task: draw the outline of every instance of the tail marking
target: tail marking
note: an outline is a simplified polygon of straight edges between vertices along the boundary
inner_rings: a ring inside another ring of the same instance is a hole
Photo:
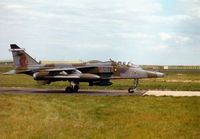
[[[24,58],[23,60],[22,58],[19,62],[20,66],[25,67],[26,65]]]

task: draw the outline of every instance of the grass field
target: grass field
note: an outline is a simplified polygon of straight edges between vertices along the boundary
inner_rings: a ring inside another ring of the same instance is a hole
[[[164,97],[142,96],[82,96],[74,95],[70,96],[62,95],[18,95],[0,94],[0,134],[2,139],[7,138],[13,139],[18,138],[34,138],[50,139],[57,138],[89,138],[93,139],[98,138],[167,138],[200,138],[200,97]]]
[[[179,71],[166,71],[164,72],[166,76],[164,78],[150,79],[142,79],[139,81],[138,90],[172,90],[193,91],[200,91],[200,72]],[[40,88],[63,88],[63,89],[67,86],[68,82],[54,82],[49,85],[40,85],[36,83],[37,82],[33,80],[33,77],[25,75],[18,75],[20,74],[14,75],[1,75],[1,73],[9,71],[12,67],[1,67],[0,70],[0,87],[19,87]],[[133,80],[112,80],[113,84],[112,86],[106,87],[93,86],[93,87],[88,86],[88,83],[80,83],[80,88],[85,89],[118,89],[125,90],[133,86]]]
[[[102,138],[120,138],[124,139],[131,138],[189,138],[200,139],[200,97],[165,97],[143,96],[102,96],[70,95],[58,95],[54,94],[40,95],[32,95],[0,94],[0,139],[25,139],[29,138],[34,139],[38,138],[45,139],[52,139],[57,138],[61,139],[72,138],[85,138],[89,139]],[[138,89],[145,90],[200,90],[200,72],[165,72],[165,78],[157,79],[149,79],[141,80]],[[32,77],[24,75],[1,75],[1,73],[9,71],[12,68],[4,66],[0,68],[0,87],[20,87],[43,88],[66,88],[66,82],[56,82],[49,85],[42,86],[37,84]],[[133,80],[113,80],[114,85],[105,88],[108,89],[128,89],[132,84]],[[103,89],[106,87],[88,87],[88,83],[81,83],[81,88]]]

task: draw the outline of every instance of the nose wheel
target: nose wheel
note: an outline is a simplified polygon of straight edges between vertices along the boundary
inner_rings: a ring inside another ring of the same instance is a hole
[[[137,87],[138,83],[138,79],[134,79],[134,87],[133,88],[129,88],[128,91],[130,93],[134,93]]]
[[[134,93],[135,89],[134,91],[134,88],[129,88],[128,91],[130,93]]]
[[[78,92],[79,88],[79,84],[80,83],[76,82],[71,81],[70,83],[70,87],[69,85],[65,90],[65,92],[70,93],[74,92]]]

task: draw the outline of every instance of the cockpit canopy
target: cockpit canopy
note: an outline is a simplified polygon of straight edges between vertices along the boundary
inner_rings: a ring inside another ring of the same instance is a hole
[[[94,63],[108,63],[113,62],[118,65],[120,66],[124,66],[137,68],[140,67],[136,65],[131,62],[126,62],[118,61],[118,62],[111,59],[109,60],[111,61],[101,62],[103,61],[93,60],[86,62],[91,64]]]
[[[125,62],[120,61],[116,62],[118,64],[116,65],[122,66],[123,65],[129,67],[138,67],[138,66],[133,64],[132,62],[126,62],[128,63]]]

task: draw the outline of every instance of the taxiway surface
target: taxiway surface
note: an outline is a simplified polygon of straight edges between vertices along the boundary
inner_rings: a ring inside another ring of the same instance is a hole
[[[163,96],[200,96],[200,91],[145,91],[137,90],[132,94],[127,92],[129,91],[125,90],[88,90],[80,89],[78,93],[67,93],[63,90],[65,89],[44,89],[26,88],[0,88],[0,94],[57,94],[74,95],[84,95],[101,96],[110,96],[127,95],[146,95]]]
[[[4,93],[7,94],[58,94],[75,95],[85,95],[102,96],[108,96],[106,95],[110,96],[125,95],[142,95],[147,91],[136,91],[136,92],[132,94],[128,93],[128,91],[126,90],[88,90],[80,89],[79,92],[69,93],[67,93],[63,90],[65,89],[43,89],[27,88],[0,88],[0,94]]]

